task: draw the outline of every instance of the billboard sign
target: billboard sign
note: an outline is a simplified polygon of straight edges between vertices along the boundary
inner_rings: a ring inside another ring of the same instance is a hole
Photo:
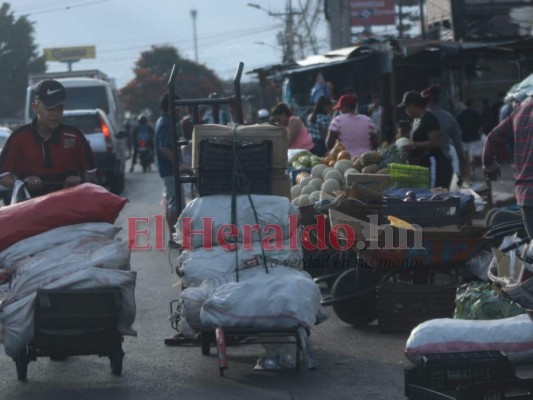
[[[44,55],[47,61],[63,61],[61,62],[76,61],[82,59],[92,59],[96,58],[96,53],[95,46],[81,46],[79,47],[50,48],[44,48]]]
[[[351,26],[357,27],[358,26],[395,25],[395,16],[396,18],[395,6],[396,0],[350,0]]]

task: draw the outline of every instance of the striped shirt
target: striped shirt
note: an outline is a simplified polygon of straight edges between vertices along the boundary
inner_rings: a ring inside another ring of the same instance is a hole
[[[533,97],[528,97],[517,109],[490,132],[485,145],[483,156],[483,165],[488,167],[493,164],[496,159],[496,155],[502,146],[513,140],[514,142],[515,192],[517,200],[517,204],[521,206],[533,206]]]

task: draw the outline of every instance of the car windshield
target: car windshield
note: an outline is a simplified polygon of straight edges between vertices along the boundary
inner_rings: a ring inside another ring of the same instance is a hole
[[[81,114],[77,115],[63,115],[63,123],[66,124],[73,125],[81,130],[84,134],[88,134],[101,132],[101,126],[97,114]]]
[[[109,107],[106,94],[106,88],[103,86],[87,86],[83,87],[65,87],[66,95],[65,110],[75,110],[94,109],[99,108],[107,114],[109,113]],[[32,92],[29,112],[32,119],[35,115],[30,107],[34,100],[35,92]]]
[[[106,114],[110,111],[109,110],[107,102],[106,91],[105,87],[101,86],[95,87],[66,87],[66,98],[65,109],[70,110],[75,110],[101,108]]]

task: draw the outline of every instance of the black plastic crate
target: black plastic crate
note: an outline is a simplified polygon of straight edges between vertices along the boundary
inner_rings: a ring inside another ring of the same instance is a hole
[[[208,140],[202,140],[199,145],[198,191],[199,197],[214,194],[232,194],[235,182],[235,193],[242,194],[272,194],[272,141],[267,141],[257,144],[246,142],[236,142],[236,152],[231,142],[225,143],[213,143]],[[234,164],[238,160],[244,173],[234,177]]]
[[[404,220],[410,223],[419,225],[425,227],[430,226],[461,225],[462,219],[460,208],[460,197],[450,197],[444,200],[410,201],[404,201],[401,199],[390,197],[385,197],[384,202],[384,214],[388,216],[393,216]]]
[[[381,332],[409,332],[419,324],[430,319],[443,318],[451,318],[454,312],[456,287],[455,285],[420,285],[397,282],[389,282],[377,288],[378,327]]]
[[[61,354],[84,355],[89,354],[108,355],[121,339],[116,327],[121,304],[120,290],[116,288],[101,288],[99,289],[38,289],[34,315],[35,323],[35,332],[30,348],[39,356],[54,354]]]
[[[455,390],[443,392],[416,385],[409,385],[408,390],[409,394],[407,396],[409,400],[529,400],[533,399],[533,379],[522,379],[516,378],[505,380],[499,380],[491,382],[475,383],[457,387]]]
[[[465,390],[470,385],[477,385],[499,381],[507,381],[515,378],[514,369],[505,355],[498,351],[480,351],[476,352],[462,352],[427,354],[422,357],[422,365],[405,370],[405,395],[411,399],[445,399],[449,397],[432,397],[428,394],[439,394],[444,396],[453,395],[450,399],[465,398],[472,400],[479,397],[456,397],[458,393]]]

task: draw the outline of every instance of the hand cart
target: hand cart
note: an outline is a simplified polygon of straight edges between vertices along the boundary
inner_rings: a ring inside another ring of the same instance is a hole
[[[304,355],[309,370],[316,369],[309,341],[309,332],[303,327],[299,326],[292,329],[266,330],[242,329],[218,326],[211,329],[204,330],[199,333],[202,355],[209,355],[211,345],[216,344],[218,351],[219,372],[223,377],[223,371],[227,369],[226,338],[231,338],[232,342],[240,343],[241,339],[246,339],[246,344],[258,344],[271,343],[272,338],[295,338],[290,342],[296,345],[297,353],[296,368],[299,369],[300,350]],[[238,124],[244,124],[243,117],[240,86],[240,81],[244,64],[240,62],[233,82],[234,86],[234,95],[224,98],[190,99],[175,99],[175,82],[179,71],[175,64],[172,69],[168,83],[169,102],[175,106],[170,107],[170,112],[172,143],[177,143],[173,147],[174,165],[179,165],[182,161],[181,146],[188,145],[190,141],[185,138],[178,138],[176,126],[178,122],[176,116],[175,107],[182,106],[187,106],[192,114],[194,124],[199,124],[199,105],[209,105],[213,107],[213,114],[215,123],[219,123],[219,106],[228,105],[233,121]],[[182,211],[184,206],[181,188],[181,183],[198,183],[198,176],[181,177],[175,169],[174,179],[175,179],[176,196],[178,215]],[[173,300],[171,304],[171,314],[179,313],[179,301]],[[177,322],[172,322],[173,328],[177,328]],[[275,343],[285,343],[279,340]]]
[[[29,362],[34,361],[39,357],[49,357],[53,360],[62,360],[69,356],[90,355],[97,355],[101,357],[109,357],[111,370],[114,375],[121,375],[122,371],[124,353],[122,347],[123,336],[117,331],[117,322],[121,301],[119,288],[104,288],[100,289],[41,289],[37,291],[34,318],[35,327],[33,340],[14,359],[16,366],[18,380],[26,381]]]
[[[466,263],[480,252],[498,246],[504,236],[511,235],[517,232],[520,237],[527,237],[522,221],[516,220],[488,227],[468,227],[460,231],[424,231],[417,246],[417,238],[413,231],[391,228],[388,235],[384,234],[372,240],[361,241],[351,248],[344,251],[333,252],[334,262],[345,268],[330,268],[330,273],[315,277],[315,283],[327,282],[331,289],[331,295],[322,300],[322,306],[331,306],[338,317],[346,323],[356,326],[364,326],[377,319],[377,288],[389,281],[407,276],[414,284],[433,284],[435,272],[451,272],[456,275],[465,267]],[[337,223],[334,211],[330,211],[332,224]]]

